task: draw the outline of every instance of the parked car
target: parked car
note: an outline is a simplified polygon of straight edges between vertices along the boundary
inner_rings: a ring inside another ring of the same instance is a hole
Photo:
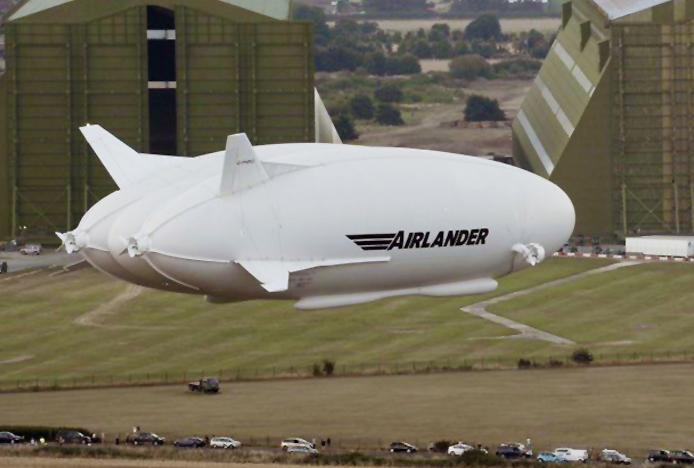
[[[189,448],[200,448],[205,446],[205,443],[204,439],[197,437],[188,437],[181,439],[174,442],[174,447]]]
[[[241,447],[241,442],[240,442],[228,437],[213,437],[210,442],[210,447],[214,448],[231,449],[235,449]]]
[[[453,445],[448,448],[448,454],[451,455],[460,456],[467,452],[474,450],[474,447],[470,446],[461,442],[456,443],[458,444]]]
[[[17,444],[22,443],[24,442],[24,438],[20,436],[18,436],[10,432],[0,432],[0,444]]]
[[[310,446],[304,446],[298,445],[296,446],[292,446],[287,448],[287,453],[307,454],[309,455],[318,454],[319,452],[314,448]]]
[[[532,450],[526,448],[523,444],[515,443],[510,443],[506,444],[501,444],[497,449],[495,453],[498,457],[509,459],[530,458],[532,457]]]
[[[648,462],[659,462],[670,463],[672,462],[672,458],[668,450],[652,450],[647,453],[646,460]]]
[[[140,432],[130,440],[133,445],[164,445],[166,439],[153,433],[144,432]]]
[[[558,448],[554,450],[554,454],[561,456],[567,461],[574,462],[581,462],[585,463],[588,459],[588,453],[586,450],[566,448]]]
[[[615,464],[620,464],[627,465],[631,464],[632,460],[619,452],[615,450],[603,449],[599,457],[599,460],[605,462]]]
[[[677,464],[694,464],[694,455],[690,452],[686,450],[680,450],[676,451],[671,451],[670,454],[672,461],[672,463]]]
[[[560,455],[556,454],[552,452],[541,452],[537,457],[537,461],[543,463],[545,462],[550,463],[565,462],[566,460]]]
[[[91,445],[92,442],[91,437],[85,435],[77,431],[59,431],[56,435],[55,439],[60,445],[67,444],[76,444]]]
[[[26,245],[20,249],[20,253],[23,255],[40,255],[42,252],[42,248],[40,245],[30,244],[31,245]]]
[[[303,439],[297,438],[291,438],[285,440],[281,442],[281,449],[287,450],[292,447],[305,446],[303,447],[315,448],[313,444]]]
[[[389,451],[393,453],[413,453],[417,452],[417,448],[410,444],[403,442],[394,442],[390,444]]]
[[[188,384],[188,389],[192,392],[204,393],[209,394],[214,394],[218,393],[220,388],[220,384],[218,379],[213,377],[207,377],[196,382],[192,382]]]

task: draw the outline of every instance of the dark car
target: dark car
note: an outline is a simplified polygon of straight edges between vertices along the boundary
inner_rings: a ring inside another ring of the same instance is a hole
[[[0,444],[17,444],[22,443],[24,442],[24,438],[16,435],[10,432],[0,432]]]
[[[501,444],[497,449],[495,453],[498,457],[509,459],[513,459],[526,458],[530,459],[532,456],[532,451],[528,449],[522,444]]]
[[[88,445],[92,443],[92,439],[77,431],[59,431],[56,435],[55,439],[60,445],[67,444],[81,444]]]
[[[671,451],[670,454],[672,462],[678,464],[694,464],[694,455],[690,452],[686,450],[681,450],[679,451]]]
[[[205,446],[205,442],[204,439],[197,437],[187,437],[182,439],[181,439],[174,442],[174,446],[178,447],[189,448],[200,448]]]
[[[659,462],[672,463],[672,458],[669,451],[665,450],[652,450],[647,453],[646,460],[648,462]]]
[[[410,444],[403,442],[392,442],[388,450],[393,453],[413,453],[417,452],[417,448]]]
[[[135,445],[164,445],[166,439],[153,433],[141,432],[135,436],[131,439],[131,443]]]
[[[220,388],[220,384],[218,379],[213,377],[208,377],[195,382],[188,383],[188,387],[191,392],[207,393],[209,394],[214,393],[218,393]]]

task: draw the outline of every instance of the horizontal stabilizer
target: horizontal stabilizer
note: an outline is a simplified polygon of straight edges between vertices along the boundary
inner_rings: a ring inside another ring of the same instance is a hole
[[[278,292],[287,291],[289,284],[289,274],[296,272],[321,267],[355,264],[381,262],[386,262],[390,261],[390,257],[373,257],[369,258],[320,260],[300,261],[276,261],[254,260],[240,260],[236,262],[240,265],[260,282],[263,288],[270,292]]]
[[[98,125],[88,125],[79,129],[119,188],[123,188],[150,177],[156,177],[162,170],[184,163],[188,158],[142,154],[137,152]]]
[[[256,155],[251,143],[246,134],[236,134],[228,137],[220,189],[220,195],[236,192],[260,184],[270,179],[261,161]]]

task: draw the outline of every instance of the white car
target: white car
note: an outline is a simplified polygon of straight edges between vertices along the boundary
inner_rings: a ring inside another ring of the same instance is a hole
[[[315,448],[313,444],[303,439],[297,438],[291,438],[285,440],[281,442],[281,449],[286,450],[293,447],[302,447]]]
[[[632,460],[621,453],[615,450],[607,449],[603,449],[600,455],[600,460],[604,462],[615,464],[621,464],[628,465],[632,463]]]
[[[20,249],[20,253],[23,255],[40,255],[42,251],[42,247],[39,245],[27,245]]]
[[[475,449],[473,447],[468,445],[461,442],[458,443],[454,445],[453,445],[448,448],[448,454],[458,456],[462,455],[466,452],[470,451]]]
[[[239,448],[242,444],[240,442],[228,437],[213,437],[210,442],[210,448],[234,449]]]
[[[588,458],[588,454],[586,450],[575,449],[567,448],[558,448],[554,450],[554,454],[561,457],[566,461],[581,462],[587,462]]]

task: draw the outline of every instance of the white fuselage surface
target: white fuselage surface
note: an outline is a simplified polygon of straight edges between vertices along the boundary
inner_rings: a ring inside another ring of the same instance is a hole
[[[506,165],[471,157],[421,150],[316,144],[289,144],[252,147],[243,134],[229,137],[226,151],[189,159],[137,154],[96,125],[81,129],[121,188],[92,207],[74,231],[60,235],[70,252],[79,252],[96,267],[125,281],[162,290],[204,295],[212,302],[229,302],[256,299],[292,299],[298,308],[315,308],[355,304],[387,297],[415,294],[439,296],[489,292],[497,286],[495,279],[535,263],[559,249],[573,232],[575,217],[571,201],[558,186],[529,172]]]

